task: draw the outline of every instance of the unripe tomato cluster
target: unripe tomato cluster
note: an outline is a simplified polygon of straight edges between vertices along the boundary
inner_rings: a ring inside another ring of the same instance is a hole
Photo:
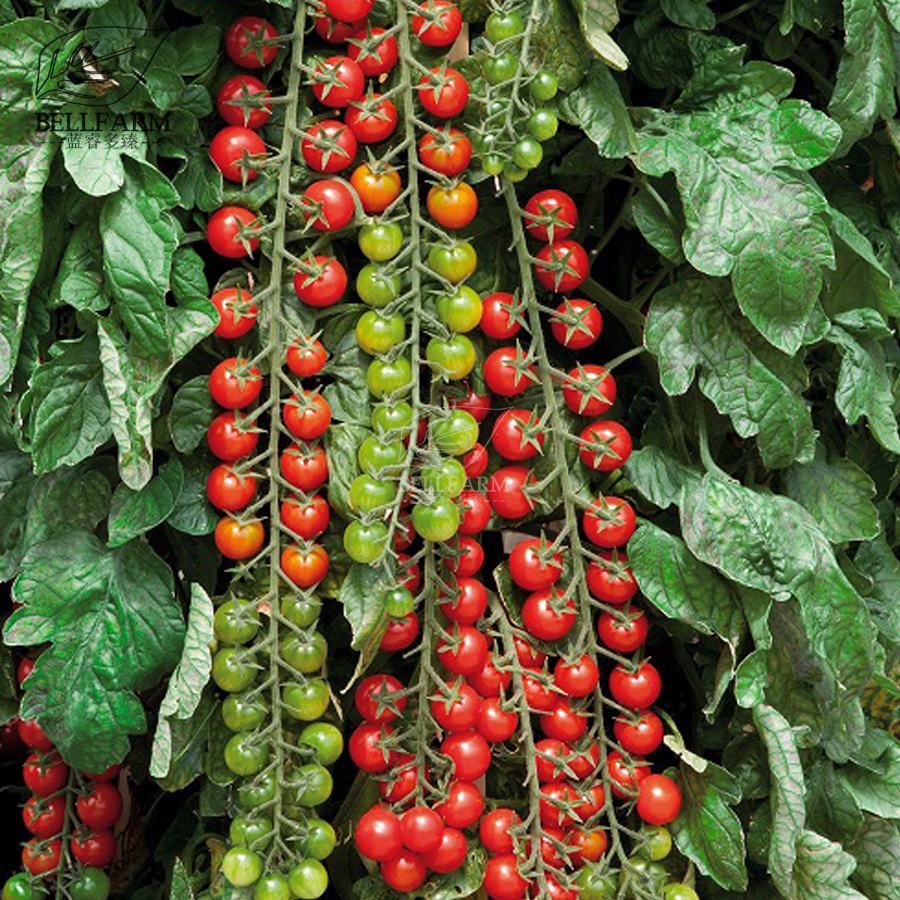
[[[23,766],[23,779],[32,794],[21,809],[24,827],[32,836],[23,847],[21,858],[25,872],[12,876],[3,887],[3,900],[37,900],[44,893],[39,883],[50,878],[61,879],[69,896],[76,900],[106,900],[110,887],[109,877],[103,870],[109,867],[116,856],[117,844],[113,831],[123,812],[123,800],[120,791],[113,783],[122,766],[112,766],[100,774],[73,773],[36,720],[18,719],[17,727],[20,740],[31,751]],[[34,662],[27,658],[20,661],[17,672],[20,686],[34,669]]]

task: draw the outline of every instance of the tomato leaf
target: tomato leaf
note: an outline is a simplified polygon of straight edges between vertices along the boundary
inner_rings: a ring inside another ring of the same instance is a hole
[[[872,618],[884,638],[891,643],[900,643],[900,610],[896,601],[900,587],[900,562],[882,535],[873,540],[861,543],[853,562],[872,582],[872,591],[866,598]]]
[[[885,818],[900,818],[900,746],[895,743],[878,760],[884,770],[877,772],[858,766],[851,765],[841,768],[842,778],[852,793],[861,809]]]
[[[208,385],[209,375],[200,375],[188,381],[179,387],[174,396],[168,419],[169,428],[174,446],[181,453],[192,453],[205,439],[209,424],[218,412],[210,394]]]
[[[900,857],[900,834],[896,823],[870,816],[864,816],[861,827],[855,839],[845,846],[855,858],[857,863],[851,879],[868,897],[877,900],[885,900],[900,895],[900,871],[897,866],[897,861]]]
[[[814,897],[823,900],[866,900],[865,896],[851,886],[848,880],[856,867],[856,861],[839,844],[806,829],[798,837],[796,847],[796,859],[793,869],[791,881],[784,896],[797,899]],[[774,835],[773,847],[779,836]]]
[[[353,636],[351,646],[361,654],[353,680],[366,669],[379,649],[381,640],[388,623],[388,615],[384,608],[383,593],[385,589],[379,570],[372,566],[356,563],[352,563],[341,585],[338,598],[343,607],[344,615],[350,624]]]
[[[176,664],[184,635],[184,621],[173,595],[172,570],[145,544],[136,541],[109,551],[93,535],[74,530],[37,545],[27,553],[15,585],[17,600],[24,605],[7,621],[3,635],[10,646],[25,646],[50,642],[36,663],[23,700],[23,715],[37,718],[69,763],[84,771],[100,771],[123,759],[128,750],[128,734],[141,734],[146,728],[145,712],[135,692],[151,687]]]
[[[685,464],[668,452],[653,444],[646,444],[640,449],[633,451],[624,468],[628,477],[640,493],[656,505],[664,509],[674,504],[680,505],[681,490],[691,490],[698,485],[703,473],[698,466]]]
[[[328,499],[332,509],[344,518],[352,518],[352,511],[349,504],[349,488],[360,471],[357,456],[358,448],[370,433],[369,429],[350,423],[342,423],[328,428],[325,437],[325,448],[329,466]]]
[[[207,497],[207,477],[214,464],[210,457],[204,455],[199,457],[195,456],[185,457],[181,461],[184,472],[183,484],[174,506],[166,521],[171,527],[190,535],[207,535],[213,532],[219,518]]]
[[[161,467],[157,475],[141,489],[136,491],[123,484],[118,485],[113,495],[109,519],[109,531],[108,546],[117,547],[165,521],[173,511],[184,482],[183,467],[177,459],[171,459]]]

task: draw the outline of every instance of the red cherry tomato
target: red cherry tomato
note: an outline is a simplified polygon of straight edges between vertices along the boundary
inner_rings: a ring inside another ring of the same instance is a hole
[[[303,157],[309,167],[318,172],[331,174],[344,170],[353,162],[357,151],[357,139],[348,126],[340,121],[328,119],[317,122],[306,129],[301,146]]]
[[[402,849],[401,827],[399,817],[384,807],[379,805],[371,808],[358,821],[354,833],[355,844],[361,855],[378,862],[389,860],[398,854]]]
[[[441,744],[440,753],[452,759],[454,777],[462,781],[474,781],[483,776],[490,766],[491,756],[490,746],[481,735],[474,731],[450,733]]]
[[[645,662],[632,672],[619,663],[613,670],[609,680],[610,692],[615,700],[624,707],[635,709],[644,709],[653,705],[658,698],[662,687],[661,678],[656,668],[650,662]]]
[[[49,751],[54,748],[53,742],[49,739],[36,719],[18,719],[18,733],[22,742],[33,749],[43,752]]]
[[[481,491],[467,490],[461,493],[459,499],[462,515],[458,530],[461,535],[472,535],[481,533],[489,522],[492,510],[491,505],[487,497]]]
[[[420,6],[423,12],[412,17],[411,22],[414,33],[423,44],[433,47],[446,47],[454,43],[461,30],[462,18],[458,7],[449,0],[425,0]]]
[[[320,231],[329,231],[341,229],[351,222],[355,214],[355,205],[353,191],[342,182],[332,179],[325,179],[313,183],[303,192],[302,211],[307,221],[311,221],[314,228]]]
[[[626,752],[633,755],[644,756],[648,755],[656,750],[662,742],[664,732],[662,723],[658,716],[650,710],[638,711],[638,717],[635,721],[621,714],[614,722],[614,732],[616,740]]]
[[[279,465],[281,474],[290,485],[299,490],[309,493],[314,491],[328,479],[328,466],[326,454],[319,445],[305,445],[301,446],[296,443],[291,443],[280,457]]]
[[[465,625],[473,625],[486,611],[488,604],[488,597],[486,589],[481,582],[473,578],[464,577],[457,580],[456,594],[454,598],[440,604],[440,609],[450,621]]]
[[[417,614],[413,611],[406,616],[400,619],[391,620],[383,637],[380,646],[382,650],[397,651],[408,648],[417,637],[419,628]]]
[[[315,30],[322,39],[331,44],[345,44],[350,37],[364,25],[364,21],[343,22],[324,14],[315,17]]]
[[[289,347],[286,353],[286,361],[289,368],[293,373],[301,377],[311,377],[321,372],[327,360],[327,352],[319,340],[314,340],[310,343],[309,339],[302,338],[294,341]]]
[[[633,798],[639,786],[650,774],[649,764],[644,759],[636,758],[631,759],[631,767],[619,751],[611,751],[607,757],[607,768],[610,779],[610,786],[613,796],[622,799]]]
[[[470,413],[477,422],[483,422],[491,410],[491,402],[489,394],[478,394],[474,389],[470,388],[466,396],[462,398],[456,397],[449,400],[451,408],[464,410]]]
[[[521,824],[521,820],[518,814],[512,809],[501,807],[493,810],[483,817],[479,826],[479,834],[482,844],[487,851],[494,854],[514,852],[514,839],[511,831],[513,827]]]
[[[259,229],[256,215],[245,207],[225,206],[214,212],[210,218],[207,227],[207,240],[212,250],[225,258],[240,258],[251,255],[259,247],[259,240],[248,233]]]
[[[584,780],[592,776],[597,770],[599,763],[599,746],[598,742],[594,741],[590,745],[587,751],[578,754],[571,757],[569,761],[569,766],[579,779]]]
[[[70,840],[70,847],[72,854],[78,862],[85,866],[104,868],[109,866],[115,857],[117,848],[115,838],[112,832],[104,828],[86,835],[82,838],[77,835]]]
[[[400,892],[408,892],[416,889],[422,885],[427,877],[428,871],[418,854],[408,849],[403,849],[394,857],[380,864],[380,871],[383,879],[391,887]]]
[[[468,167],[472,154],[472,145],[464,132],[446,125],[438,134],[426,133],[419,141],[419,156],[422,163],[429,168],[449,178],[459,175]]]
[[[486,448],[480,443],[476,442],[471,450],[463,456],[462,461],[466,474],[469,479],[476,479],[486,471],[489,461],[489,457]]]
[[[394,132],[398,119],[396,109],[391,99],[383,99],[379,93],[370,92],[364,101],[356,101],[347,108],[345,115],[345,122],[360,143],[373,143],[385,140]]]
[[[620,468],[627,462],[632,450],[632,440],[626,429],[617,422],[609,421],[597,421],[588,426],[580,435],[581,446],[579,452],[581,460],[588,466],[596,471],[607,472]]]
[[[449,684],[447,692],[440,691],[438,695],[431,700],[431,709],[433,718],[445,731],[468,731],[475,727],[481,706],[481,699],[476,690],[460,679]]]
[[[416,789],[419,779],[417,766],[415,764],[393,769],[390,774],[390,781],[379,781],[378,785],[381,798],[391,804],[398,803],[410,796]]]
[[[585,299],[566,299],[557,309],[558,316],[554,316],[551,321],[551,330],[556,340],[565,347],[575,350],[583,349],[593,344],[599,338],[603,325],[602,315],[596,305]]]
[[[544,246],[537,254],[538,261],[535,265],[535,274],[538,281],[547,289],[558,292],[567,292],[580,287],[590,273],[590,261],[582,245],[572,240],[562,240]]]
[[[478,786],[468,781],[454,781],[449,786],[447,799],[437,806],[436,810],[440,814],[448,828],[464,829],[470,827],[480,818],[484,808],[484,798]]]
[[[225,40],[226,53],[231,61],[244,68],[251,69],[260,69],[272,63],[278,52],[278,46],[264,43],[277,37],[277,33],[274,27],[264,19],[253,16],[246,16],[235,21],[226,31]]]
[[[41,839],[36,838],[23,845],[21,857],[23,865],[32,875],[39,876],[56,869],[59,865],[62,847],[60,839],[51,840],[49,844],[44,845]]]
[[[384,39],[385,29],[367,26],[361,28],[352,35],[349,45],[348,56],[359,65],[364,75],[371,77],[377,77],[390,71],[397,64],[399,53],[396,39],[392,34]]]
[[[310,391],[304,391],[302,402],[295,394],[286,402],[284,408],[284,422],[291,434],[304,440],[312,440],[320,436],[324,433],[331,421],[331,413],[329,404],[321,394]]]
[[[112,828],[121,816],[123,809],[122,797],[118,789],[114,786],[106,782],[98,782],[93,784],[89,792],[76,801],[76,813],[83,824],[93,830]]]
[[[527,641],[518,635],[514,635],[514,643],[518,661],[523,667],[530,668],[538,668],[542,666],[547,655],[536,649]]]
[[[587,696],[593,692],[599,681],[599,670],[596,662],[590,655],[585,654],[570,664],[564,659],[559,659],[554,671],[554,678],[557,685],[567,696],[577,698]]]
[[[394,752],[383,747],[384,741],[392,734],[393,730],[389,724],[370,722],[366,722],[356,728],[352,734],[348,743],[348,750],[353,761],[361,770],[371,773],[379,773],[387,771],[393,761]]]
[[[469,86],[465,77],[452,68],[442,67],[432,69],[421,78],[418,89],[419,99],[425,109],[437,117],[446,118],[458,115],[467,105],[469,94]]]
[[[323,579],[329,568],[329,557],[327,551],[321,546],[317,544],[311,544],[308,549],[303,550],[296,545],[288,544],[282,551],[280,562],[283,573],[291,582],[300,587],[305,588],[313,587]]]
[[[587,727],[587,713],[571,709],[568,697],[558,701],[553,710],[540,716],[540,723],[543,733],[549,737],[568,742],[575,742],[584,734]]]
[[[243,336],[251,330],[256,321],[258,310],[249,293],[244,289],[237,287],[230,287],[218,291],[210,298],[219,316],[219,322],[214,332],[217,336],[229,339],[233,339]]]
[[[575,807],[574,812],[577,817],[583,822],[587,822],[593,818],[603,807],[605,803],[605,790],[601,784],[597,784],[581,794],[581,802]]]
[[[242,522],[230,516],[224,516],[218,523],[215,530],[215,544],[220,553],[228,559],[237,560],[247,559],[255,556],[263,545],[265,534],[264,527],[260,521],[254,518]]]
[[[522,621],[529,633],[540,640],[550,641],[562,638],[571,630],[577,620],[577,611],[573,597],[563,600],[564,594],[562,590],[553,587],[534,592],[526,600],[522,610]]]
[[[231,78],[222,85],[217,95],[217,110],[222,119],[229,125],[258,129],[264,125],[271,115],[271,106],[267,101],[271,95],[266,86],[258,79],[249,75],[238,75]]]
[[[467,845],[465,837],[461,831],[455,828],[445,828],[442,834],[441,842],[435,850],[421,853],[421,860],[429,870],[441,874],[447,874],[455,871],[461,867],[465,861],[467,852]]]
[[[475,729],[489,742],[500,742],[508,740],[513,737],[518,727],[518,715],[514,710],[505,708],[497,697],[482,699]]]
[[[605,830],[597,830],[587,831],[580,829],[574,829],[569,835],[568,841],[574,852],[569,853],[569,859],[572,865],[579,869],[586,862],[596,863],[602,858],[608,847],[608,838]]]
[[[526,468],[519,466],[512,466],[499,469],[490,478],[487,493],[488,500],[494,513],[504,518],[520,518],[528,514],[534,508],[534,503],[524,491],[525,485],[533,485],[536,481],[534,475]]]
[[[498,669],[490,655],[482,668],[482,669],[467,676],[467,682],[478,692],[480,696],[486,698],[499,696],[502,688],[506,690],[511,682],[511,672]]]
[[[351,22],[358,23],[369,15],[374,6],[374,0],[325,0],[325,7],[327,14],[340,22],[347,23]]]
[[[536,770],[539,781],[543,783],[561,780],[568,776],[563,763],[568,762],[568,758],[570,749],[566,743],[554,738],[544,738],[535,744],[536,755],[535,760]]]
[[[53,752],[42,757],[35,753],[28,757],[23,767],[23,779],[27,787],[39,798],[47,797],[61,790],[66,784],[68,780],[69,769],[57,752]]]
[[[240,409],[250,404],[258,398],[262,387],[262,376],[257,366],[248,366],[248,360],[232,357],[221,362],[214,368],[209,378],[209,388],[211,396],[219,405],[228,409]]]
[[[536,413],[530,410],[511,409],[501,413],[494,426],[491,439],[494,447],[501,456],[511,461],[521,461],[532,458],[541,452],[545,437],[545,432]]]
[[[534,194],[525,205],[525,226],[528,233],[543,242],[564,240],[571,233],[578,221],[577,208],[573,199],[566,193],[552,188]],[[551,226],[553,231],[551,236],[550,230]]]
[[[649,628],[645,615],[641,612],[631,609],[624,615],[616,615],[606,612],[602,613],[598,620],[598,634],[603,644],[610,649],[620,653],[630,653],[642,646],[646,639]]]
[[[447,670],[455,674],[464,676],[481,670],[487,658],[488,652],[488,646],[486,637],[474,628],[470,626],[454,624],[451,630],[449,639],[442,637],[438,643],[437,656]]]
[[[524,365],[525,359],[524,353],[518,347],[503,347],[492,352],[484,362],[483,371],[485,382],[492,392],[501,396],[508,397],[514,396],[523,392],[536,381],[533,365]]]
[[[28,831],[41,840],[47,840],[61,833],[65,822],[66,803],[64,795],[56,795],[43,800],[33,797],[28,800],[23,807],[22,812],[23,822]]]
[[[516,306],[516,300],[513,294],[502,292],[496,292],[486,296],[482,302],[482,316],[480,322],[481,329],[487,336],[497,340],[507,340],[516,334],[521,328],[521,323],[513,312]]]
[[[527,538],[516,545],[510,554],[509,561],[510,576],[515,584],[529,591],[536,591],[548,588],[557,582],[562,572],[562,557],[559,551],[547,556],[549,543],[539,538]]]
[[[592,543],[607,549],[618,547],[626,543],[634,533],[636,523],[634,510],[627,500],[612,496],[602,496],[592,502],[583,515],[583,526],[586,535]]]
[[[612,406],[615,401],[617,391],[615,379],[604,367],[597,365],[580,365],[568,372],[567,377],[563,384],[563,397],[568,408],[577,415],[594,416],[602,414]]]
[[[444,833],[445,825],[440,815],[434,810],[425,806],[415,806],[403,813],[400,820],[401,828],[401,837],[405,847],[418,853],[426,853],[437,849],[440,845]]]
[[[529,886],[527,881],[519,874],[517,857],[512,853],[496,855],[487,861],[483,882],[483,886],[488,896],[494,900],[522,900]]]
[[[540,788],[541,798],[539,802],[539,814],[541,822],[544,826],[567,828],[573,823],[572,813],[567,811],[567,807],[574,806],[578,799],[578,793],[573,786],[561,781],[543,783]]]
[[[592,561],[587,569],[586,578],[589,589],[594,596],[605,602],[618,605],[624,604],[636,595],[638,587],[628,563],[627,556],[619,550],[610,552],[600,552],[604,562]]]
[[[258,158],[266,154],[265,144],[255,131],[243,126],[227,126],[218,132],[213,138],[210,144],[210,157],[225,179],[240,183],[245,179],[249,182],[259,177],[259,171],[251,166],[259,162]]]
[[[321,495],[314,495],[305,501],[295,495],[289,495],[281,505],[281,521],[294,535],[307,540],[312,540],[324,532],[330,520],[330,509],[326,500]]]
[[[472,537],[458,537],[451,546],[458,553],[458,557],[446,557],[445,562],[449,570],[459,578],[470,577],[480,570],[484,561],[484,552],[480,543]]]
[[[365,76],[359,65],[347,56],[332,56],[317,64],[313,76],[313,95],[324,105],[334,108],[344,108],[352,102],[361,99],[365,85]]]
[[[523,674],[522,678],[524,694],[529,709],[535,712],[549,713],[559,704],[559,694],[552,690],[538,674],[541,670],[532,670],[535,674]]]
[[[681,793],[676,783],[667,776],[660,774],[653,774],[647,776],[640,784],[638,789],[637,812],[640,818],[646,823],[653,826],[662,826],[667,824],[677,817],[681,807]]]

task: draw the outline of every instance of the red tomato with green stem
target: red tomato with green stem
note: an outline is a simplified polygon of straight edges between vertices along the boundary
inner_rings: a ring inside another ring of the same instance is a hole
[[[653,826],[662,826],[666,825],[676,818],[680,810],[682,800],[680,790],[675,782],[667,776],[660,774],[652,774],[643,779],[638,788],[638,796],[636,809],[639,817],[647,824]]]
[[[418,90],[419,99],[425,109],[432,114],[441,118],[448,118],[459,114],[466,106],[469,96],[469,85],[464,76],[452,68],[444,66],[431,70],[420,79]]]
[[[496,855],[487,861],[483,882],[484,890],[492,900],[523,900],[529,887],[528,883],[518,872],[518,859],[514,853]]]
[[[549,737],[570,743],[578,740],[586,732],[588,720],[588,713],[571,708],[568,697],[558,701],[554,709],[540,717],[540,723],[543,733]]]
[[[394,857],[380,864],[380,871],[383,879],[391,887],[400,892],[408,892],[416,889],[423,884],[428,874],[428,870],[418,854],[408,849],[403,849]]]
[[[285,403],[283,416],[286,427],[293,436],[309,441],[321,436],[327,428],[331,420],[331,413],[329,404],[320,393],[309,391],[304,391],[302,400],[294,395]]]
[[[486,384],[493,393],[505,397],[511,397],[523,392],[530,386],[537,383],[537,377],[524,352],[519,347],[504,347],[493,351],[484,362],[483,373]]]
[[[501,456],[512,461],[524,461],[541,453],[545,438],[545,433],[537,415],[533,410],[511,409],[505,411],[498,417],[492,431],[491,440],[494,447]]]
[[[435,221],[444,228],[457,229],[464,227],[472,222],[477,212],[478,202],[475,192],[470,185],[461,181],[448,186],[434,185],[430,188],[426,201],[428,212]]]
[[[380,645],[381,649],[394,652],[406,649],[414,642],[419,632],[418,616],[413,611],[401,618],[390,620]]]
[[[316,494],[304,500],[295,495],[289,495],[281,505],[281,519],[283,524],[295,535],[306,540],[311,540],[323,533],[327,527],[330,519],[330,508],[326,500],[320,495]]]
[[[338,20],[329,15],[324,14],[316,16],[314,21],[317,34],[325,41],[332,44],[345,44],[349,38],[365,24],[364,20],[348,22]]]
[[[93,830],[106,829],[112,828],[120,817],[123,811],[123,803],[121,794],[115,786],[106,782],[99,782],[92,785],[88,793],[80,797],[76,802],[75,807],[78,817],[84,825]]]
[[[357,687],[354,697],[356,709],[367,722],[391,722],[404,712],[407,702],[406,697],[398,696],[403,689],[401,682],[392,676],[385,674],[377,674],[363,679]]]
[[[440,874],[448,874],[455,871],[461,867],[465,861],[467,853],[467,844],[464,834],[456,828],[445,828],[442,834],[441,842],[435,850],[421,853],[421,860],[430,871]]]
[[[646,662],[633,669],[627,668],[621,664],[617,665],[610,674],[609,685],[611,696],[622,706],[633,709],[645,709],[653,705],[661,694],[662,683],[661,678],[656,668],[650,662]]]
[[[23,767],[23,779],[27,787],[39,798],[47,797],[59,791],[67,784],[69,772],[68,766],[63,762],[58,752],[54,751],[47,755],[31,754],[27,759]]]
[[[479,827],[479,835],[482,844],[487,851],[494,854],[511,853],[514,848],[514,839],[511,832],[514,827],[521,824],[521,817],[513,810],[502,806],[487,813],[481,821]]]
[[[404,812],[400,819],[401,829],[401,837],[406,848],[418,853],[426,853],[436,850],[440,845],[445,829],[445,825],[440,815],[434,810],[426,806],[414,806]]]
[[[459,500],[462,516],[459,526],[458,533],[465,535],[480,534],[488,524],[492,511],[488,498],[481,491],[467,490],[460,493]]]
[[[258,129],[264,125],[271,116],[271,104],[267,102],[271,95],[267,87],[258,79],[249,75],[237,75],[226,81],[218,91],[216,103],[218,113],[228,125]]]
[[[35,838],[24,845],[22,850],[21,857],[23,866],[34,876],[40,876],[57,869],[60,863],[62,845],[59,839],[52,840],[46,845],[42,839]]]
[[[528,234],[543,242],[564,240],[574,229],[578,220],[577,207],[572,197],[564,192],[554,189],[548,189],[534,194],[528,201],[524,209],[525,227]],[[550,231],[552,226],[552,236]]]
[[[319,102],[332,108],[343,108],[362,97],[365,85],[365,76],[359,65],[347,56],[332,56],[317,64],[313,74],[313,94]]]
[[[355,729],[348,742],[348,750],[353,761],[361,770],[370,773],[381,773],[387,771],[392,763],[394,756],[394,752],[385,748],[383,744],[393,733],[393,729],[389,724],[370,722],[366,722]]]
[[[533,592],[526,600],[522,609],[522,621],[529,633],[540,640],[551,641],[564,637],[574,626],[577,619],[577,609],[573,597],[564,598],[564,592],[558,588],[552,587]]]
[[[549,553],[550,543],[540,538],[526,538],[515,546],[509,556],[509,568],[510,576],[515,584],[528,591],[539,591],[550,587],[557,582],[562,573],[562,557],[559,552]]]
[[[462,18],[459,8],[449,0],[427,0],[419,5],[423,12],[412,17],[411,22],[413,32],[422,43],[431,47],[447,47],[454,43],[460,32],[462,25]]]
[[[320,231],[329,231],[338,230],[349,224],[355,216],[356,209],[353,191],[343,182],[332,179],[323,179],[312,184],[302,193],[301,210],[307,221],[312,223],[313,228]]]
[[[444,730],[452,732],[459,731],[468,731],[475,727],[481,706],[481,698],[475,690],[460,678],[453,682],[449,683],[447,692],[440,691],[431,701],[431,711],[434,719]]]
[[[20,719],[18,719],[17,728],[19,737],[24,744],[36,750],[43,752],[49,751],[54,748],[53,742],[49,739],[36,719]]]
[[[578,698],[587,696],[593,693],[599,681],[599,670],[596,662],[590,655],[584,654],[578,659],[568,663],[563,657],[558,661],[554,671],[554,679],[558,687],[569,697]]]
[[[595,304],[585,299],[566,299],[557,309],[557,315],[551,319],[551,330],[557,342],[569,349],[580,350],[592,345],[600,336],[603,326],[602,314]]]
[[[35,797],[30,798],[23,807],[22,814],[24,824],[28,831],[41,840],[46,840],[54,837],[62,832],[65,821],[66,805],[65,797],[61,795],[55,795],[42,800]]]
[[[334,257],[325,255],[317,255],[304,261],[309,267],[308,271],[301,269],[294,274],[294,286],[298,299],[310,306],[318,308],[330,306],[340,300],[347,288],[348,280],[346,271],[341,263]]]
[[[612,406],[616,399],[617,389],[614,377],[602,366],[590,364],[580,365],[568,372],[563,385],[563,397],[567,407],[577,415],[594,416],[602,414]]]
[[[328,466],[327,457],[321,446],[314,445],[291,443],[281,455],[279,462],[280,473],[290,485],[297,489],[307,493],[314,491],[328,479]]]
[[[607,612],[602,613],[598,620],[598,635],[605,646],[618,653],[630,653],[638,649],[645,642],[649,629],[646,617],[643,612],[632,609],[624,613],[615,614]]]
[[[486,296],[482,302],[482,314],[480,322],[481,331],[489,337],[498,340],[507,340],[515,335],[522,327],[518,317],[522,314],[517,308],[517,302],[514,295],[506,292],[496,292]]]
[[[256,322],[258,310],[249,293],[244,289],[237,287],[223,288],[212,295],[211,301],[219,316],[219,321],[214,331],[217,336],[229,339],[235,339],[241,337],[250,331]]]
[[[220,553],[228,559],[237,560],[249,559],[257,554],[263,545],[265,533],[262,523],[257,519],[242,521],[227,515],[221,519],[215,528],[215,544]]]
[[[535,277],[546,289],[557,292],[567,292],[580,287],[590,273],[590,262],[586,252],[580,243],[570,240],[561,240],[545,246],[538,251],[535,266]]]
[[[498,697],[502,690],[508,690],[512,677],[512,672],[498,669],[490,654],[482,669],[467,676],[467,681],[483,698]]]
[[[354,831],[355,844],[361,855],[378,862],[393,858],[403,849],[399,816],[381,805],[370,808],[359,820]]]
[[[376,143],[387,139],[396,129],[398,118],[395,106],[391,100],[382,98],[381,94],[375,93],[370,90],[369,94],[363,99],[354,102],[346,109],[345,122],[360,143]]]
[[[480,543],[471,537],[458,537],[453,545],[453,549],[459,553],[459,557],[447,557],[445,561],[449,570],[459,578],[471,577],[480,570],[484,562],[484,552]]]
[[[633,535],[636,525],[635,512],[626,499],[607,495],[594,500],[583,514],[583,526],[585,534],[592,543],[606,549],[610,549],[624,545]]]
[[[428,132],[419,140],[419,158],[424,165],[436,172],[450,178],[460,175],[468,166],[472,156],[472,145],[467,136],[461,131],[448,125],[435,132]]]
[[[452,732],[442,742],[440,752],[452,760],[454,777],[462,781],[474,781],[483,776],[490,767],[491,757],[490,746],[481,735],[474,731]]]
[[[255,401],[261,392],[262,384],[262,377],[257,365],[250,366],[246,359],[232,357],[219,363],[213,370],[209,379],[210,394],[219,405],[228,409],[240,409]]]
[[[259,239],[252,236],[252,231],[259,229],[256,215],[245,207],[227,206],[219,209],[212,214],[207,225],[207,240],[212,250],[225,258],[241,258],[251,255],[259,246]]]
[[[292,373],[301,377],[311,377],[321,372],[327,360],[327,352],[320,341],[307,338],[299,338],[291,343],[286,353],[286,362]]]
[[[588,467],[601,472],[609,472],[620,468],[627,462],[632,450],[632,443],[630,435],[626,429],[616,421],[596,421],[583,430],[579,438],[581,445],[579,452],[580,458]]]
[[[329,557],[327,551],[321,546],[317,544],[311,544],[306,550],[292,543],[284,548],[281,555],[281,568],[286,577],[293,583],[300,587],[305,588],[313,587],[323,579],[329,568]]]
[[[449,637],[442,637],[437,644],[437,656],[446,669],[456,675],[468,675],[480,670],[486,661],[488,653],[488,646],[486,637],[474,628],[470,626],[454,624],[449,633]]]
[[[475,824],[481,816],[484,809],[484,798],[478,786],[470,782],[457,780],[452,782],[449,786],[446,799],[436,807],[436,811],[440,814],[448,828],[465,829]]]
[[[504,518],[520,518],[528,514],[534,507],[534,503],[525,491],[526,487],[536,483],[535,477],[527,468],[519,466],[510,466],[498,470],[490,477],[487,493],[488,500],[494,513]]]
[[[101,829],[81,837],[77,835],[71,838],[70,847],[72,854],[78,862],[85,866],[104,868],[110,865],[115,857],[117,847],[115,838],[110,830]]]
[[[253,16],[245,16],[233,22],[226,32],[225,39],[226,54],[232,62],[244,68],[259,69],[269,65],[274,61],[278,51],[277,45],[266,43],[277,38],[277,31],[267,20]]]
[[[487,609],[488,603],[488,596],[485,586],[479,581],[470,577],[458,577],[455,596],[451,599],[441,603],[439,608],[450,621],[463,625],[474,625]]]
[[[607,769],[610,779],[610,787],[612,795],[620,799],[633,798],[639,786],[650,774],[649,763],[642,759],[636,758],[631,759],[630,764],[619,751],[612,751],[607,756]]]
[[[252,166],[266,155],[265,144],[255,131],[243,126],[227,126],[218,132],[213,138],[210,144],[210,157],[225,179],[238,183],[255,180],[259,175],[259,171]]]
[[[337,120],[328,119],[317,122],[306,129],[301,145],[302,154],[308,166],[317,172],[332,174],[346,169],[354,160],[357,150],[357,140],[351,129],[345,124]]]
[[[348,57],[358,64],[364,75],[371,77],[377,77],[390,71],[397,63],[399,54],[396,38],[392,35],[385,37],[386,32],[384,28],[365,26],[354,33],[349,40]]]
[[[507,708],[498,697],[490,697],[482,700],[475,729],[490,743],[505,741],[511,739],[518,729],[518,714],[512,709]]]
[[[343,23],[359,22],[369,15],[374,7],[374,0],[325,0],[325,10],[329,16]]]
[[[467,394],[463,398],[455,397],[450,399],[449,404],[452,408],[463,410],[469,412],[478,423],[482,422],[487,417],[491,410],[491,402],[489,394],[478,394],[474,389],[470,387]]]
[[[601,560],[595,560],[590,563],[586,572],[586,580],[590,591],[598,599],[611,604],[622,605],[635,596],[638,591],[638,587],[628,563],[628,558],[622,551],[600,551]]]
[[[656,714],[650,710],[640,710],[635,714],[637,718],[631,718],[621,715],[614,721],[614,732],[616,740],[626,752],[633,755],[646,756],[653,752],[661,745],[664,734],[662,722]]]

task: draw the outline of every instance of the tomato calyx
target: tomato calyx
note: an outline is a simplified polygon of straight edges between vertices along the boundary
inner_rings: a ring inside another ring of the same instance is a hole
[[[580,349],[593,343],[599,336],[602,330],[602,315],[595,305],[589,301],[578,299],[566,299],[557,309],[551,318],[551,324],[555,335],[564,329],[564,337],[560,341],[564,346]]]
[[[272,55],[266,51],[274,47],[277,52],[281,39],[269,35],[274,30],[268,22],[252,17],[247,17],[247,22],[253,21],[253,25],[245,24],[241,27],[239,35],[240,39],[242,64],[246,66],[249,61],[244,58],[249,56],[253,61],[252,68],[263,68],[270,60]]]

